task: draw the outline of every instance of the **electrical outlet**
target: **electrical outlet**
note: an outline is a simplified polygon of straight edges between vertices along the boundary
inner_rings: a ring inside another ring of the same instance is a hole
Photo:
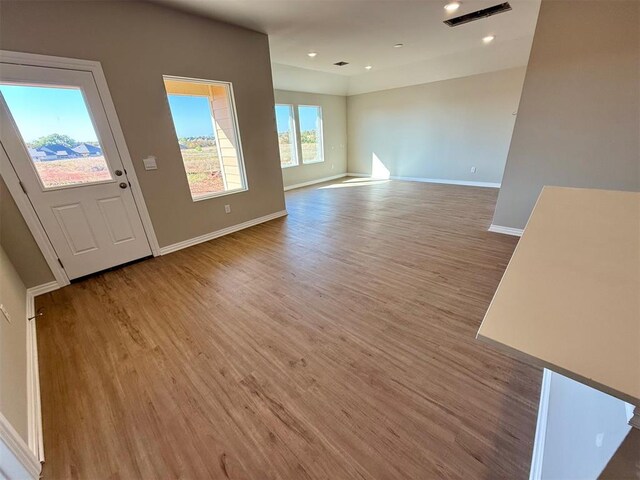
[[[477,172],[477,168],[474,166],[472,167],[471,168],[471,173],[475,173]]]
[[[595,443],[598,448],[601,448],[603,444],[604,436],[604,432],[601,432],[596,435]]]
[[[225,213],[227,214],[231,213],[231,209],[230,205],[225,205]]]
[[[0,310],[8,322],[11,323],[11,321],[9,313],[5,306],[2,304],[0,304]]]

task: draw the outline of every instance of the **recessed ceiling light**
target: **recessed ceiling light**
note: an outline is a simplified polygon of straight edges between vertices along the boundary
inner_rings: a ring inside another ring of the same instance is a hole
[[[405,45],[401,43],[398,43],[394,45],[394,48],[401,48]]]
[[[370,65],[368,65],[364,67],[366,70],[371,70],[372,68],[372,66]]]
[[[488,44],[492,42],[495,38],[495,36],[493,35],[489,35],[487,36],[486,36],[482,39],[485,44]]]
[[[446,4],[445,7],[444,7],[447,12],[454,12],[458,10],[460,6],[460,3],[458,2],[453,2]]]
[[[309,52],[307,55],[312,58],[317,56],[317,52]]]

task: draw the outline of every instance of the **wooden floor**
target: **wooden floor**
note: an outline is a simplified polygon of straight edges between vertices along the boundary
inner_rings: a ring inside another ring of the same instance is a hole
[[[514,248],[516,238],[487,232],[498,190],[405,182],[375,182],[356,179],[287,193],[289,216],[184,250],[109,272],[37,298],[46,315],[38,320],[38,331],[47,479],[79,478],[86,479],[465,479],[528,478],[541,372],[475,341],[474,336]]]

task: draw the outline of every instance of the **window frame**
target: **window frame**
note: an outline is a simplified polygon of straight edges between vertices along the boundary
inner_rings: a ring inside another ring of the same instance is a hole
[[[191,190],[191,186],[188,181],[188,177],[182,153],[180,153],[183,168],[189,189],[189,193],[193,202],[197,202],[248,191],[249,187],[248,181],[246,173],[245,163],[240,131],[234,91],[232,82],[228,81],[212,80],[163,74],[162,77],[166,103],[169,110],[175,136],[176,144],[180,149],[180,143],[169,102],[169,95],[181,95],[179,94],[170,94],[167,90],[164,80],[169,80],[205,84],[207,85],[212,84],[224,85],[227,89],[230,113],[233,119],[234,134],[236,142],[236,154],[238,158],[238,167],[243,187],[225,191],[208,193],[195,198]],[[214,125],[214,132],[217,144],[219,149],[217,133]],[[213,120],[215,118],[214,113],[213,106],[210,105]],[[199,96],[193,95],[185,94],[185,96]],[[222,156],[220,160],[222,163]]]
[[[117,157],[111,147],[106,148],[112,150],[108,157],[104,147],[106,143],[101,137],[92,108],[96,105],[90,100],[97,100],[88,98],[84,84],[76,85],[68,85],[60,83],[44,83],[27,81],[23,82],[10,80],[12,81],[2,81],[0,85],[9,85],[39,88],[55,88],[73,90],[79,91],[93,130],[101,149],[104,162],[110,177],[109,179],[52,186],[46,186],[33,158],[29,152],[29,148],[20,128],[8,103],[4,97],[2,100],[5,107],[11,116],[11,121],[27,157],[29,158],[31,167],[42,191],[43,192],[48,192],[112,183],[116,183],[117,180],[114,174],[115,168],[113,168],[108,158]],[[86,157],[76,157],[81,159]]]
[[[299,165],[311,165],[320,163],[324,163],[325,159],[324,144],[323,112],[322,105],[298,104],[296,106],[296,116],[298,120],[298,130],[297,135],[299,139],[299,143],[300,145],[299,150],[301,162]],[[299,112],[301,107],[305,107],[316,108],[318,109],[319,127],[318,126],[319,131],[320,151],[320,160],[308,161],[305,162],[304,157],[302,153],[302,145],[301,132],[299,117]]]
[[[280,166],[282,170],[296,167],[300,166],[300,157],[298,145],[298,123],[296,115],[297,107],[294,103],[276,103],[274,109],[274,115],[275,113],[275,109],[279,106],[285,106],[290,108],[291,117],[290,117],[292,124],[289,128],[293,130],[292,140],[293,144],[293,152],[295,152],[295,163],[290,165],[282,166],[282,160],[279,148]],[[277,113],[276,116],[276,131],[278,135],[277,128]],[[278,145],[280,147],[279,142]]]

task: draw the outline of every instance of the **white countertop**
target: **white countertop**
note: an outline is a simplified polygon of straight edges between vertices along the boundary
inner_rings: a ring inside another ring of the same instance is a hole
[[[633,404],[640,405],[640,193],[571,188],[545,187],[542,192],[478,332],[479,338],[537,365],[548,368]]]

